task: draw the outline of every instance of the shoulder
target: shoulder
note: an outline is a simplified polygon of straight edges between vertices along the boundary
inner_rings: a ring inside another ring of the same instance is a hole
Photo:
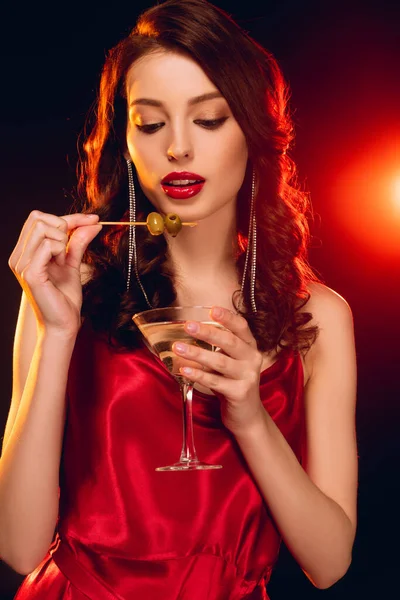
[[[318,329],[317,339],[309,351],[303,356],[306,383],[322,369],[333,369],[338,359],[338,355],[349,357],[354,354],[354,331],[352,311],[348,303],[342,296],[332,289],[321,283],[311,282],[308,287],[310,296],[308,301],[301,310],[311,313],[312,319],[307,325],[316,325]]]
[[[308,286],[308,290],[310,297],[308,301],[305,305],[302,310],[312,314],[312,323],[321,328],[329,328],[335,324],[352,324],[352,311],[347,301],[342,296],[332,289],[321,283],[315,282],[311,282]]]

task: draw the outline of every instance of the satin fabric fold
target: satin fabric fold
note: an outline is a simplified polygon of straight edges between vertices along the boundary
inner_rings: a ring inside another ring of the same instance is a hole
[[[199,457],[206,462],[222,464],[222,470],[193,472],[156,472],[154,468],[178,461],[182,439],[181,403],[178,384],[145,346],[134,351],[117,350],[108,344],[105,336],[93,332],[87,321],[80,330],[71,361],[67,391],[68,407],[60,476],[60,510],[55,547],[60,549],[48,555],[35,571],[25,579],[16,598],[23,600],[44,598],[52,600],[104,599],[94,591],[97,583],[119,600],[139,599],[154,600],[260,600],[267,597],[265,587],[277,558],[281,539],[270,513],[251,475],[234,438],[222,425],[218,398],[195,391],[193,402],[195,442]],[[264,405],[300,460],[304,433],[303,371],[300,356],[285,348],[274,364],[260,375],[260,394]],[[85,576],[84,588],[77,580]]]

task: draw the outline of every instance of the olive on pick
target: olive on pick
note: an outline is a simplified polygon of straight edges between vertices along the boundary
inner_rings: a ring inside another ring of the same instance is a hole
[[[165,217],[164,220],[165,226],[168,232],[172,237],[176,237],[176,236],[180,231],[182,227],[182,222],[180,218],[177,214],[172,213],[168,213]]]
[[[165,227],[163,217],[159,213],[155,212],[151,212],[147,217],[146,222],[148,230],[151,234],[156,236],[161,235],[164,231]]]

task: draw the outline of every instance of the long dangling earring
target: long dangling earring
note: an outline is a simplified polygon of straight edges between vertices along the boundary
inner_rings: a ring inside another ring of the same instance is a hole
[[[243,302],[244,294],[244,288],[247,270],[249,262],[250,251],[251,249],[250,270],[250,295],[252,312],[256,314],[257,310],[255,300],[255,288],[256,266],[257,244],[257,228],[255,210],[255,172],[253,168],[252,179],[251,200],[248,238],[245,261],[241,287],[241,296]]]
[[[130,290],[130,285],[132,265],[133,260],[134,270],[138,284],[142,291],[149,308],[152,308],[139,276],[137,255],[136,234],[136,225],[129,225],[128,265],[127,286],[127,290]],[[136,222],[136,200],[133,175],[132,162],[130,159],[126,159],[128,174],[129,198],[129,218],[130,222]]]

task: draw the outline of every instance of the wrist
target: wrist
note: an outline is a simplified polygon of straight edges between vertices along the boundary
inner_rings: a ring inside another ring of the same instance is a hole
[[[67,330],[45,326],[38,324],[38,340],[46,344],[50,344],[52,343],[63,346],[67,346],[74,345],[76,340],[77,335],[79,330],[78,328],[72,328]]]
[[[259,407],[252,417],[245,422],[238,426],[230,429],[236,440],[239,444],[248,442],[252,440],[257,439],[260,435],[264,435],[267,427],[267,420],[269,416],[261,402]]]

